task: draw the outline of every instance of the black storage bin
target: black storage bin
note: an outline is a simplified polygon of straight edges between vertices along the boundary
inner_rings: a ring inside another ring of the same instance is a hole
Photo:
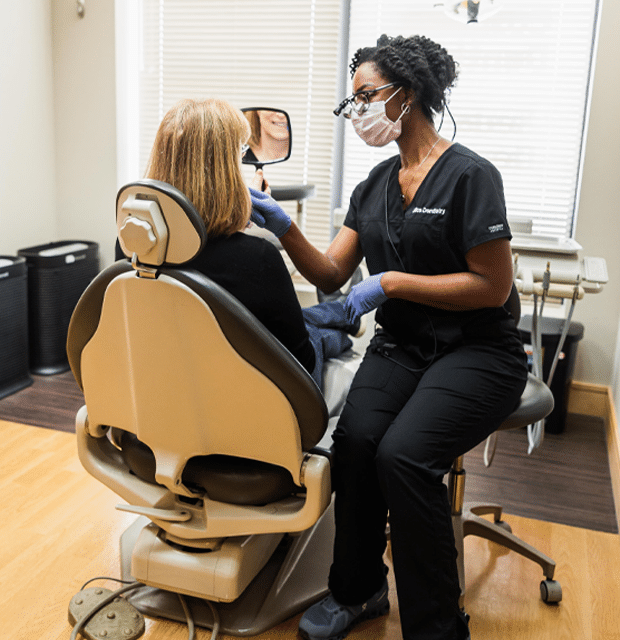
[[[554,398],[555,405],[551,414],[545,420],[545,432],[557,434],[564,432],[567,411],[568,393],[568,387],[571,381],[574,368],[578,342],[584,337],[584,326],[578,322],[571,322],[555,371],[550,387]],[[539,319],[541,332],[541,344],[543,359],[543,380],[547,382],[553,360],[555,356],[564,326],[564,319],[560,318],[543,317]],[[518,327],[524,344],[531,345],[532,316],[524,315],[521,319]]]
[[[86,241],[62,241],[23,249],[17,252],[26,259],[28,270],[28,288],[30,367],[32,373],[43,375],[51,375],[68,370],[69,366],[66,353],[66,342],[69,322],[73,311],[82,293],[99,271],[99,252],[97,243]]]
[[[25,259],[21,257],[9,256],[0,256],[0,399],[18,391],[30,385],[33,381],[29,371],[28,338],[28,306],[27,283],[27,268]]]

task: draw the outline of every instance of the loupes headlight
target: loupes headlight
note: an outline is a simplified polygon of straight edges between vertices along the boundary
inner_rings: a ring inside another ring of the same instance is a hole
[[[357,115],[361,115],[367,111],[369,104],[367,97],[358,95],[359,96],[352,96],[345,99],[333,112],[335,116],[339,116],[341,113],[346,118],[351,118],[351,112],[354,111]]]

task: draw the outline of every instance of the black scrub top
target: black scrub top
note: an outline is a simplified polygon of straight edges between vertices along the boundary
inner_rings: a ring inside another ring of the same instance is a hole
[[[358,185],[351,196],[350,206],[344,225],[357,232],[370,274],[392,270],[423,275],[436,275],[469,271],[465,255],[473,247],[494,239],[512,237],[507,221],[501,176],[492,164],[460,144],[453,144],[440,157],[427,174],[407,209],[403,211],[398,176],[400,156],[395,156],[377,165],[365,181]],[[375,319],[389,334],[424,360],[433,357],[467,338],[498,340],[520,346],[520,339],[513,320],[504,308],[489,308],[465,311],[447,311],[399,299],[389,299],[378,308]]]

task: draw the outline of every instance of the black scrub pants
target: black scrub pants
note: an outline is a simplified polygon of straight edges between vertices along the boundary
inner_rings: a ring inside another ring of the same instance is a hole
[[[524,389],[527,375],[524,353],[489,343],[464,344],[438,358],[424,371],[410,372],[421,366],[398,346],[385,356],[376,350],[376,337],[371,344],[353,382],[346,405],[334,434],[335,460],[334,472],[336,535],[329,586],[335,599],[345,605],[362,604],[381,588],[387,572],[382,558],[386,547],[385,530],[389,511],[392,551],[402,629],[404,640],[462,640],[467,632],[457,605],[460,595],[454,538],[447,489],[442,480],[455,458],[471,449],[493,432],[516,407]]]

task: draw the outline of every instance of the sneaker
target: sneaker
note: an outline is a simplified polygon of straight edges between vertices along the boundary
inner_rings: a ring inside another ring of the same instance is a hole
[[[461,624],[462,631],[463,635],[463,640],[471,640],[471,636],[468,624],[470,619],[470,615],[461,610],[459,617]]]
[[[299,629],[300,635],[307,640],[342,640],[349,632],[353,626],[365,620],[372,619],[387,614],[390,607],[388,597],[388,585],[386,581],[381,589],[365,603],[357,606],[347,606],[339,604],[331,594],[307,610],[300,620]]]

